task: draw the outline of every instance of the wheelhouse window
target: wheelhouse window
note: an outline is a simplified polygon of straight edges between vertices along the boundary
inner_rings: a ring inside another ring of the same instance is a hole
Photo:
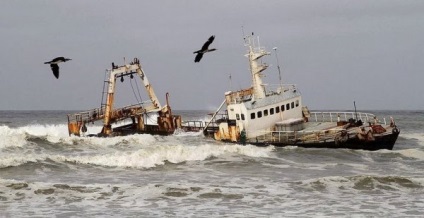
[[[266,110],[268,109],[264,110],[264,116],[268,116],[268,110]]]
[[[257,113],[257,117],[260,118],[262,117],[262,111],[258,111]]]
[[[255,113],[251,113],[251,116],[250,117],[252,120],[255,119]]]
[[[273,115],[274,113],[274,108],[271,108],[270,111],[270,115]]]
[[[280,107],[276,106],[278,107],[275,107],[276,114],[277,113],[281,112],[280,111]]]
[[[236,119],[239,120],[240,120],[240,115],[238,114],[236,114]]]
[[[241,114],[241,120],[245,120],[245,115],[243,114]]]
[[[290,103],[287,103],[286,106],[286,110],[290,110]]]
[[[291,103],[291,108],[294,108],[294,102]]]
[[[285,111],[285,109],[284,105],[281,105],[281,111]]]
[[[299,100],[296,100],[296,107],[300,106],[299,105]]]

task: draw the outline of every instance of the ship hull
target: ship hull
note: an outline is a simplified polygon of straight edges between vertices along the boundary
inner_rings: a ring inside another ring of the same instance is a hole
[[[392,150],[398,137],[399,132],[394,132],[394,133],[378,137],[373,140],[365,141],[367,140],[361,140],[357,137],[348,139],[348,140],[342,143],[333,140],[318,142],[297,142],[293,143],[281,142],[263,141],[257,142],[253,141],[249,141],[243,144],[250,144],[258,146],[268,146],[272,145],[278,147],[295,146],[307,148],[326,148],[339,149],[337,148],[346,149],[357,149],[373,151],[383,149]]]

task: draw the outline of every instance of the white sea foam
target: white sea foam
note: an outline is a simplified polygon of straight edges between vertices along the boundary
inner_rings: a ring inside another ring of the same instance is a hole
[[[87,145],[108,146],[122,144],[147,145],[156,141],[154,136],[146,134],[138,134],[120,137],[103,138],[97,137],[85,137],[69,136],[67,126],[66,124],[50,125],[42,125],[36,124],[15,128],[11,128],[7,126],[0,126],[0,136],[3,140],[0,140],[0,148],[15,147],[23,147],[29,143],[28,139],[36,137],[44,139],[53,144],[60,143],[71,145],[78,144]],[[100,132],[102,126],[90,126],[86,135]]]
[[[18,131],[15,129],[11,129],[10,127],[6,126],[0,126],[0,139],[1,137],[0,144],[0,149],[10,147],[20,147],[24,146],[27,142],[25,133],[22,131]]]
[[[7,211],[16,216],[30,214],[40,216],[53,216],[62,213],[71,213],[73,209],[84,210],[84,215],[98,214],[107,216],[116,213],[125,216],[137,214],[148,217],[165,217],[169,216],[168,210],[173,210],[173,216],[185,216],[189,214],[197,217],[227,215],[233,217],[251,217],[322,216],[342,216],[346,214],[354,214],[359,212],[373,216],[405,216],[410,212],[412,201],[416,212],[422,202],[419,195],[412,196],[410,191],[418,191],[422,190],[423,179],[389,176],[358,175],[348,177],[334,176],[311,179],[294,182],[285,182],[269,183],[267,178],[256,177],[242,180],[229,176],[225,178],[220,178],[220,182],[199,179],[195,181],[186,180],[182,178],[177,181],[173,180],[131,184],[122,181],[114,184],[109,182],[85,184],[81,183],[67,183],[33,182],[0,179],[0,194],[3,204],[9,205]],[[373,190],[377,190],[379,194],[372,194]],[[157,208],[166,208],[161,211]],[[392,205],[402,205],[398,207]]]
[[[46,159],[47,155],[26,154],[4,154],[4,153],[0,155],[0,168],[4,168],[14,166],[18,166],[27,163],[33,162],[42,161]]]
[[[47,140],[54,143],[59,142],[61,138],[68,137],[68,132],[66,124],[54,125],[44,125],[34,124],[36,125],[31,125],[15,128],[11,128],[7,126],[0,126],[0,136],[2,139],[0,142],[0,148],[11,147],[21,147],[28,144],[28,138],[35,137],[45,138]]]
[[[268,157],[272,156],[273,146],[262,148],[254,146],[228,145],[205,144],[197,146],[177,145],[166,145],[156,144],[153,146],[143,146],[143,148],[133,151],[125,151],[114,149],[98,150],[94,153],[85,153],[81,154],[75,153],[71,155],[45,154],[32,154],[34,153],[14,155],[16,154],[4,154],[0,159],[0,168],[20,165],[31,162],[44,161],[48,159],[58,162],[70,162],[80,164],[89,164],[110,167],[137,168],[151,168],[157,166],[163,165],[167,162],[174,163],[180,163],[188,161],[200,161],[205,160],[211,157],[218,157],[224,155],[240,155],[254,157]],[[97,139],[93,138],[97,144],[98,140],[107,140],[105,139]],[[113,144],[117,142],[113,141],[108,143]],[[103,141],[99,143],[105,143]]]
[[[175,136],[182,137],[191,136],[189,137],[196,136],[202,136],[203,134],[203,132],[202,131],[194,132],[186,132],[180,129],[176,129],[173,135]]]
[[[361,213],[386,216],[390,215],[401,216],[408,214],[409,205],[413,202],[418,209],[421,202],[419,196],[411,196],[410,191],[421,189],[422,178],[416,179],[387,176],[383,177],[366,175],[348,177],[332,176],[293,182],[265,183],[266,179],[262,180],[246,179],[241,181],[230,177],[220,184],[215,181],[194,182],[187,180],[132,184],[121,182],[116,184],[110,183],[94,183],[90,184],[70,183],[32,182],[0,179],[0,194],[3,204],[8,205],[8,211],[16,216],[28,214],[43,216],[53,216],[59,214],[65,210],[73,211],[73,207],[83,211],[87,214],[114,214],[113,208],[118,208],[120,214],[135,214],[147,216],[164,217],[168,216],[167,210],[171,208],[174,216],[212,216],[219,211],[232,217],[259,216],[283,217],[288,216],[327,216],[336,215]],[[374,190],[379,190],[378,194],[369,193]],[[405,205],[405,207],[396,207],[392,205]],[[391,190],[381,193],[384,188]],[[160,211],[156,208],[167,208]]]
[[[49,158],[55,161],[62,162],[64,161],[82,164],[90,164],[109,167],[149,168],[165,164],[166,161],[173,163],[180,163],[188,161],[200,161],[212,157],[216,157],[227,154],[232,154],[256,157],[269,157],[273,149],[272,147],[262,148],[254,146],[226,145],[217,145],[205,144],[197,146],[173,145],[157,145],[140,149],[136,151],[116,151],[112,153],[97,155],[88,155],[70,156],[60,155],[50,156]]]
[[[72,137],[67,136],[59,139],[60,142],[66,144],[70,145],[77,144],[84,146],[88,145],[98,147],[106,147],[118,145],[122,145],[143,146],[147,146],[157,141],[155,137],[151,135],[147,134],[136,134],[132,135],[125,136],[109,137],[86,137],[70,136]]]
[[[210,157],[217,157],[223,155],[240,155],[254,157],[267,157],[272,156],[273,146],[262,148],[250,145],[244,146],[232,144],[201,144],[197,146],[189,146],[180,141],[185,141],[184,137],[196,137],[201,135],[201,133],[179,133],[175,135],[164,137],[145,134],[138,134],[119,137],[104,138],[92,137],[84,137],[68,136],[67,125],[63,124],[55,125],[42,125],[36,124],[16,128],[12,128],[5,126],[0,126],[0,135],[3,139],[0,143],[0,148],[27,146],[29,144],[36,144],[30,141],[35,138],[39,138],[60,146],[68,145],[79,146],[90,146],[93,152],[72,153],[72,155],[62,154],[42,154],[32,153],[32,148],[25,154],[16,155],[4,153],[5,156],[0,161],[0,167],[17,166],[30,162],[43,161],[47,159],[60,162],[64,161],[85,164],[89,164],[111,167],[149,168],[165,164],[165,162],[178,163],[189,161],[193,161],[204,160]],[[123,151],[120,146],[116,147],[116,145],[127,145]],[[99,149],[95,147],[108,147],[108,149]]]

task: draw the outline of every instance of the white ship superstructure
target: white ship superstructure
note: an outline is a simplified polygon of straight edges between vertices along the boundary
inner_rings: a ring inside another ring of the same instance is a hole
[[[272,131],[276,123],[285,121],[288,122],[295,122],[303,119],[302,110],[302,101],[300,92],[296,89],[295,85],[284,85],[278,86],[276,90],[267,90],[266,85],[262,81],[263,74],[262,72],[268,68],[268,64],[264,63],[261,58],[271,54],[262,47],[256,46],[253,35],[245,38],[248,49],[248,53],[245,55],[249,60],[252,83],[251,88],[238,91],[230,91],[225,94],[225,103],[227,108],[228,118],[229,122],[221,122],[219,125],[219,132],[215,135],[219,139],[225,139],[235,141],[237,140],[237,135],[243,131],[245,132],[247,138],[254,138],[262,134],[267,131]],[[259,45],[259,39],[257,39],[256,44]]]

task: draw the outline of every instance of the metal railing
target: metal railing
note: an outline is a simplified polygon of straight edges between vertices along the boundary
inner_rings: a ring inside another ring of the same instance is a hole
[[[302,143],[319,142],[331,140],[335,140],[342,132],[345,132],[347,138],[354,137],[358,134],[358,129],[354,129],[348,130],[334,126],[332,129],[314,130],[283,131],[263,131],[265,130],[247,132],[247,135],[257,135],[257,137],[248,139],[253,142],[254,140],[261,141],[275,142],[298,143]],[[357,112],[342,112],[333,111],[329,112],[310,112],[309,122],[329,122],[350,121],[348,119],[361,120],[365,123],[380,124],[380,120],[373,114],[369,113]],[[372,126],[364,125],[364,131],[366,132],[373,129],[370,127]],[[383,118],[383,122],[382,124],[387,125],[386,118]]]
[[[290,90],[296,90],[296,84],[264,84],[265,87],[267,92],[268,93],[277,91],[278,92],[282,92]]]
[[[309,122],[332,122],[345,121],[349,121],[349,119],[361,120],[364,122],[380,123],[380,121],[375,115],[370,113],[356,112],[310,112]],[[387,125],[386,118],[383,118],[383,121],[384,125]]]
[[[68,122],[88,122],[94,120],[98,120],[104,117],[105,107],[104,105],[103,107],[97,108],[72,114],[68,114]]]
[[[204,128],[205,126],[205,122],[203,121],[183,121],[182,124],[182,126],[188,127],[199,128]]]
[[[261,141],[274,142],[297,143],[306,143],[326,141],[330,140],[334,140],[337,135],[340,135],[342,129],[338,129],[340,130],[335,130],[331,131],[327,130],[315,130],[307,131],[303,130],[297,131],[259,131],[255,132],[260,134],[254,139],[250,138],[249,141],[253,141],[255,140],[261,142]],[[357,133],[348,132],[347,137],[352,137]]]
[[[84,122],[86,123],[96,121],[104,118],[104,114],[106,110],[105,106],[102,106],[102,107],[89,110],[72,114],[68,114],[68,123],[71,122]],[[140,104],[134,104],[132,105],[131,105],[120,108],[113,109],[112,113],[129,110],[135,108],[141,108]]]

